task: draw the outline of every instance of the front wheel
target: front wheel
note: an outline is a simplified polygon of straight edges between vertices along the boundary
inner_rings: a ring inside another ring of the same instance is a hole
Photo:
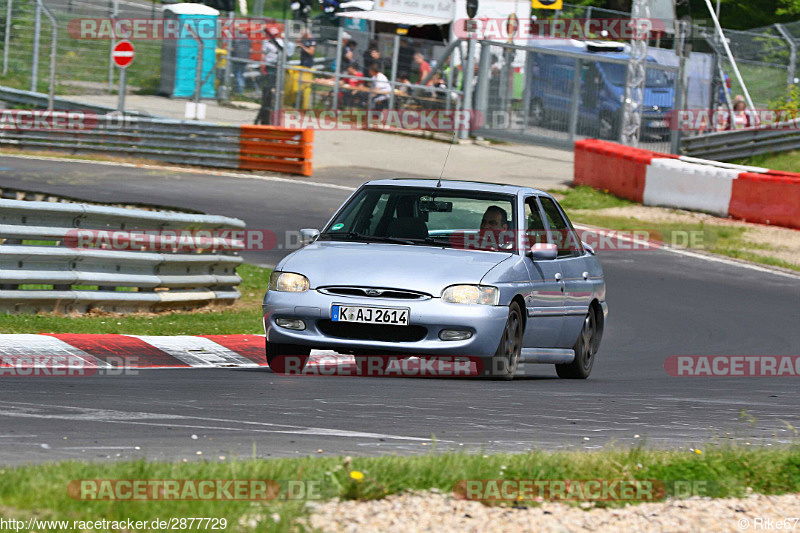
[[[266,358],[269,366],[275,373],[288,373],[293,374],[301,372],[304,368],[310,354],[310,348],[304,346],[272,343],[266,341]]]
[[[485,370],[485,374],[492,377],[508,380],[512,380],[518,366],[521,353],[523,336],[523,326],[522,317],[519,305],[514,301],[509,307],[509,315],[498,347],[495,356],[491,358],[486,358],[485,363],[490,367]]]
[[[599,335],[596,312],[591,307],[586,316],[579,336],[574,346],[575,357],[571,364],[555,364],[557,373],[560,378],[573,379],[585,379],[589,377],[594,363],[596,353],[599,346]]]

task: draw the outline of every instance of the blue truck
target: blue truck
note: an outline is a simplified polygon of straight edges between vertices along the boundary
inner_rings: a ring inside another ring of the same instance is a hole
[[[573,41],[567,43],[549,44],[538,40],[534,45],[544,50],[540,52],[529,52],[526,72],[529,76],[529,125],[566,131],[575,77],[576,56],[580,58],[580,101],[578,105],[578,133],[592,135],[607,139],[619,139],[627,69],[626,64],[603,61],[604,57],[628,61],[629,57],[623,45],[604,43],[596,44]],[[674,107],[675,91],[675,77],[670,71],[648,68],[646,72],[642,121],[640,131],[642,137],[668,138],[670,132],[665,116]],[[569,52],[570,56],[558,55],[558,51]],[[648,63],[656,64],[654,58],[648,57]]]

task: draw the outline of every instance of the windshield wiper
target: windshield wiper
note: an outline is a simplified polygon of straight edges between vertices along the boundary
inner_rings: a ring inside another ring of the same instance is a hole
[[[358,240],[366,242],[390,242],[404,244],[415,244],[418,242],[424,242],[420,239],[402,238],[398,237],[380,236],[368,235],[355,232],[326,232],[321,234],[321,238],[323,236],[331,238],[338,237],[346,237],[354,240]]]

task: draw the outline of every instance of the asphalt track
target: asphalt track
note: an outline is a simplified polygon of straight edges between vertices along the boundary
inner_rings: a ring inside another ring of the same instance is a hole
[[[152,459],[216,459],[220,456],[273,457],[319,454],[410,454],[441,450],[523,451],[534,447],[592,449],[611,443],[689,448],[713,441],[770,444],[790,442],[800,425],[799,378],[680,378],[668,376],[662,365],[670,355],[800,355],[800,279],[662,250],[605,252],[600,255],[606,273],[610,314],[604,340],[591,378],[586,381],[558,380],[551,366],[525,365],[524,375],[511,382],[422,378],[282,377],[261,369],[206,369],[142,370],[138,375],[77,378],[0,378],[0,463],[14,464],[71,458],[93,460],[144,457]],[[346,196],[354,178],[330,179],[341,187],[292,181],[273,181],[91,164],[0,158],[0,186],[54,193],[94,200],[169,205],[243,218],[250,227],[280,231],[320,226]],[[273,265],[286,251],[248,252],[247,261]]]

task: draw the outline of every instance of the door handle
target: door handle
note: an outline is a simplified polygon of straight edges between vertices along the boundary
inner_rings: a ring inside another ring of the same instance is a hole
[[[562,274],[560,273],[556,273],[555,276],[554,275],[556,281],[562,281]]]
[[[587,280],[589,277],[589,273],[584,271],[582,275],[584,280]]]

